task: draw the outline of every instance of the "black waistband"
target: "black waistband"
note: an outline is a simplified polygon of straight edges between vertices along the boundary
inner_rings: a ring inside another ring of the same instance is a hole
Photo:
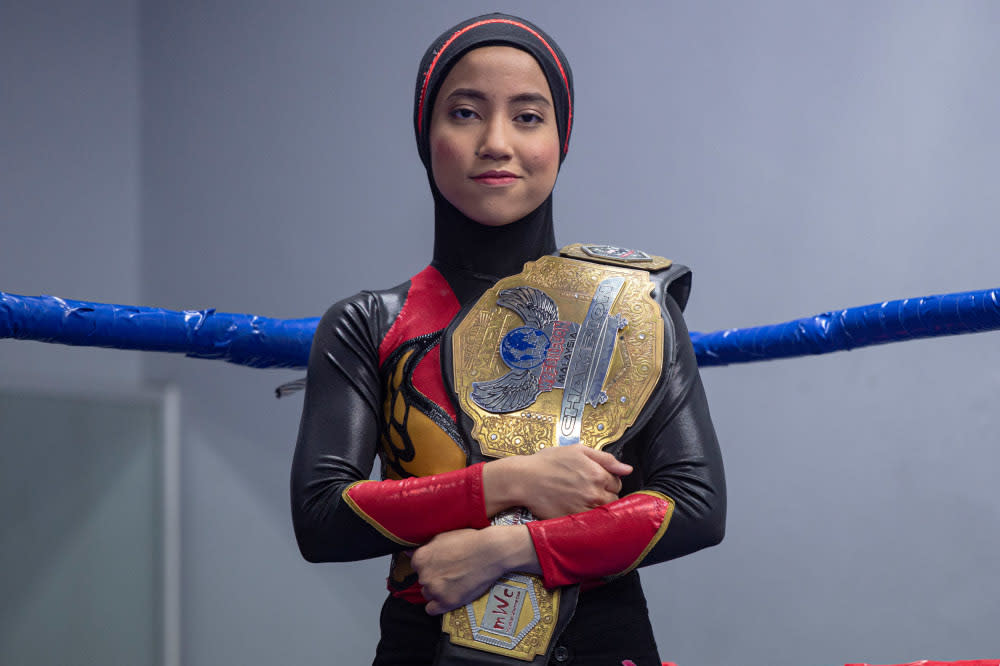
[[[637,572],[633,572],[600,587],[581,593],[574,618],[556,644],[552,663],[579,666],[618,664],[630,659],[636,666],[661,666],[648,616],[646,603]],[[374,666],[431,666],[441,633],[441,619],[426,615],[423,607],[390,596],[383,605],[380,622],[382,635],[377,650]]]

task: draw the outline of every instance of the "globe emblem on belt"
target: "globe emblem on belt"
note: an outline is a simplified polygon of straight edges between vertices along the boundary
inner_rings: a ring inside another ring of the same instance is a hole
[[[517,370],[529,370],[542,364],[545,360],[550,344],[549,336],[540,329],[528,326],[523,326],[512,330],[505,335],[501,342],[500,349],[501,357],[508,367]]]

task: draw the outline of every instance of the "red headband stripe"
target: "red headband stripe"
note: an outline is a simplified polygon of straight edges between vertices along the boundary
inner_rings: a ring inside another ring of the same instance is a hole
[[[483,25],[495,23],[506,23],[524,29],[538,39],[547,49],[556,63],[562,77],[568,100],[568,112],[565,144],[563,148],[564,154],[568,152],[568,145],[572,124],[572,100],[569,94],[569,84],[564,68],[555,51],[539,33],[531,28],[521,23],[507,19],[487,19],[469,25],[455,32],[442,46],[432,61],[424,77],[418,110],[418,129],[422,132],[422,122],[426,92],[429,81],[439,59],[446,50],[456,39],[469,30]]]

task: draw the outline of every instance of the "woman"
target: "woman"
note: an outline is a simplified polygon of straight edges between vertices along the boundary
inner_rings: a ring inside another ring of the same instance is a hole
[[[389,290],[362,293],[333,305],[322,319],[313,342],[303,415],[292,471],[293,516],[300,549],[309,561],[343,561],[393,554],[376,664],[431,663],[440,640],[440,614],[473,600],[507,570],[539,573],[548,587],[584,583],[574,619],[549,650],[555,662],[660,664],[635,567],[684,555],[722,540],[725,507],[724,483],[718,446],[679,305],[666,289],[662,295],[664,314],[672,320],[678,351],[665,372],[663,398],[640,433],[615,455],[578,445],[474,464],[478,451],[456,425],[457,414],[442,377],[440,355],[441,334],[458,312],[501,278],[520,272],[524,263],[556,251],[552,219],[552,189],[569,144],[573,114],[572,74],[558,46],[542,30],[517,17],[494,14],[467,20],[441,35],[425,53],[417,79],[414,118],[418,149],[427,172],[435,206],[435,243],[432,264],[409,281]],[[526,506],[539,520],[528,525],[490,526],[490,518],[504,509]],[[376,454],[381,457],[384,481],[366,481]],[[672,292],[684,301],[686,287]]]

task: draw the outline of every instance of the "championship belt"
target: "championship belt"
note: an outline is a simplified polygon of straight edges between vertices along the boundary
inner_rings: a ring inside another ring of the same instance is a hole
[[[623,437],[627,429],[641,420],[642,411],[660,379],[664,356],[664,320],[659,303],[652,297],[654,285],[647,271],[547,255],[525,265],[523,272],[499,281],[448,329],[445,358],[453,365],[450,379],[463,415],[460,421],[486,458],[533,454],[544,448],[582,443],[599,450]],[[441,646],[436,664],[546,662],[554,642],[574,613],[578,586],[548,590],[538,576],[511,572],[500,578],[480,599],[445,614],[442,627],[450,640]],[[533,519],[527,509],[513,509],[494,518],[494,524],[520,524]]]

